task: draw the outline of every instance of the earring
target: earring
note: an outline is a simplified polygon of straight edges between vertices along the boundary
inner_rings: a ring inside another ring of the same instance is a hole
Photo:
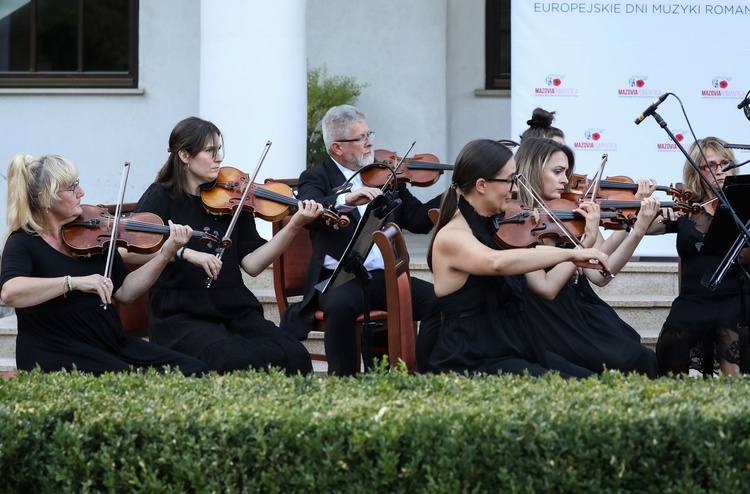
[[[46,208],[45,210],[45,214],[49,214],[49,208]]]

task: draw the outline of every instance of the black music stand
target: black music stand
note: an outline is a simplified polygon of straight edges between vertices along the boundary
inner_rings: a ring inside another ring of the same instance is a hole
[[[382,229],[390,214],[394,210],[401,204],[401,200],[392,196],[388,193],[377,197],[369,203],[363,214],[347,247],[331,277],[315,285],[316,289],[323,293],[328,291],[356,278],[361,282],[363,289],[363,301],[362,348],[362,356],[366,372],[373,367],[372,355],[372,341],[374,328],[383,324],[370,321],[370,283],[373,276],[364,268],[364,263],[374,244],[373,233]]]
[[[728,209],[724,205],[720,204],[705,235],[701,253],[725,256],[718,268],[710,277],[707,272],[701,283],[712,291],[722,281],[724,276],[734,264],[738,272],[738,279],[740,291],[740,320],[737,327],[739,339],[740,363],[740,373],[747,374],[750,370],[750,352],[748,346],[750,339],[748,328],[746,300],[748,275],[744,268],[736,262],[741,250],[750,244],[746,237],[746,232],[739,232],[736,224]],[[724,192],[729,204],[743,223],[748,227],[750,218],[750,176],[745,175],[727,177],[724,186]]]

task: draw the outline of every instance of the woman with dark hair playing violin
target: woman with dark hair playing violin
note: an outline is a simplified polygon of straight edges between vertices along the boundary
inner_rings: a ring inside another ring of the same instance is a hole
[[[723,188],[725,177],[736,174],[736,168],[724,172],[723,167],[735,159],[733,151],[725,146],[726,142],[716,137],[706,137],[693,143],[688,151],[693,161],[698,164],[704,176],[700,175],[687,159],[684,165],[683,174],[686,188],[694,192],[694,200],[700,207],[699,212],[681,217],[675,221],[668,221],[658,224],[663,232],[676,234],[676,247],[681,263],[680,291],[672,306],[658,339],[656,352],[658,357],[660,374],[687,374],[690,368],[702,371],[705,357],[703,343],[709,337],[713,337],[714,360],[723,374],[735,376],[739,374],[739,350],[737,326],[740,321],[741,295],[740,297],[738,266],[731,269],[723,281],[712,290],[700,283],[705,274],[715,272],[724,257],[700,251],[704,237],[714,217],[718,201],[705,178],[717,189]]]
[[[586,269],[582,271],[571,263],[563,263],[550,270],[549,274],[555,276],[556,283],[549,285],[543,294],[530,294],[520,278],[517,289],[526,294],[530,317],[537,336],[546,348],[561,355],[571,362],[596,372],[601,372],[605,369],[615,369],[624,372],[636,372],[656,378],[656,360],[653,351],[641,345],[639,334],[619,317],[613,309],[597,296],[591,287],[589,280],[601,287],[607,284],[614,278],[604,276],[596,270]],[[574,156],[572,150],[558,141],[544,138],[528,137],[523,140],[515,156],[519,173],[525,177],[528,188],[519,185],[518,197],[521,202],[533,207],[539,206],[539,201],[558,201],[566,190],[574,165]],[[646,197],[652,192],[648,181],[643,180],[634,199],[641,199],[637,219],[630,232],[617,230],[605,240],[598,228],[585,238],[588,244],[608,254],[611,274],[617,274],[630,259],[635,249],[660,210],[659,199]],[[600,209],[596,206],[595,213],[599,222]]]
[[[85,193],[79,184],[78,167],[71,161],[55,154],[36,158],[19,152],[12,160],[8,169],[7,235],[2,256],[2,269],[0,274],[1,296],[4,303],[16,310],[18,329],[16,344],[16,360],[18,370],[31,370],[37,366],[44,371],[77,370],[97,374],[152,367],[162,370],[166,366],[177,368],[186,375],[201,375],[208,371],[207,367],[196,359],[145,341],[140,338],[124,334],[116,307],[111,304],[113,300],[125,303],[132,302],[149,288],[176,253],[189,240],[191,228],[170,223],[168,238],[151,260],[136,272],[130,273],[115,248],[111,276],[104,277],[107,252],[76,258],[62,239],[61,228],[79,217],[82,211],[80,202]]]
[[[545,350],[528,324],[522,298],[509,287],[508,280],[517,275],[524,275],[531,291],[542,291],[552,280],[546,269],[568,261],[572,266],[587,267],[595,263],[601,268],[608,269],[607,255],[593,248],[571,249],[543,246],[532,248],[503,249],[498,245],[493,218],[504,214],[513,203],[512,196],[516,190],[516,165],[510,150],[500,142],[489,140],[475,140],[465,146],[456,159],[451,187],[443,195],[438,222],[428,253],[428,264],[434,275],[434,285],[443,320],[430,355],[431,368],[439,372],[497,373],[501,372],[539,375],[555,369],[564,377],[586,377],[594,373]],[[583,205],[575,210],[588,220],[589,229],[599,227],[591,205]],[[419,337],[431,340],[434,336],[420,332]]]
[[[192,240],[176,254],[175,261],[166,268],[150,292],[149,315],[151,341],[196,357],[208,365],[211,370],[222,372],[252,368],[278,367],[290,374],[312,372],[310,355],[301,343],[280,330],[274,323],[265,319],[261,303],[245,285],[242,270],[251,276],[258,276],[284,251],[301,227],[324,213],[322,206],[311,201],[301,201],[287,228],[267,242],[258,234],[253,214],[246,211],[240,213],[230,236],[231,245],[218,254],[220,247]],[[215,183],[223,160],[222,138],[219,129],[212,123],[192,116],[181,121],[174,127],[169,140],[169,157],[139,201],[135,210],[155,213],[165,221],[171,220],[200,229],[207,228],[221,238],[228,230],[233,217],[228,214],[218,215],[208,212],[201,197],[202,191]],[[126,258],[129,262],[142,262],[145,256],[129,254]]]

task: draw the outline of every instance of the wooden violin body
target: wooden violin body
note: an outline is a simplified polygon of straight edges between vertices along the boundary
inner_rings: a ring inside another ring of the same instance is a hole
[[[605,198],[611,194],[626,191],[634,194],[638,189],[638,184],[631,178],[624,176],[612,176],[598,182],[598,192],[597,196]],[[677,183],[673,186],[657,186],[655,191],[662,191],[675,198],[676,202],[685,203],[690,201],[694,194],[688,189],[686,189],[683,183]],[[569,187],[571,193],[582,194],[590,188],[593,182],[584,175],[574,173],[570,180]]]
[[[374,151],[375,164],[383,164],[380,168],[374,167],[363,170],[361,174],[363,182],[366,186],[380,188],[393,181],[394,174],[399,183],[407,183],[419,187],[426,187],[435,184],[443,172],[453,170],[453,165],[440,163],[436,156],[428,153],[414,155],[413,157],[403,159],[392,151],[379,149]]]
[[[82,213],[76,220],[63,226],[61,232],[62,241],[71,253],[78,256],[88,256],[101,253],[109,248],[111,242],[115,219],[104,206],[81,205]],[[115,242],[117,247],[125,247],[128,251],[142,254],[150,254],[159,250],[170,231],[169,227],[164,224],[160,217],[152,213],[142,212],[123,215],[119,219]],[[215,243],[220,246],[228,246],[216,237],[206,232],[194,231],[192,236],[200,237],[202,241]]]
[[[209,213],[220,215],[226,214],[233,215],[239,207],[243,211],[252,212],[257,217],[270,222],[279,221],[291,213],[299,205],[290,186],[282,182],[276,181],[268,181],[263,184],[251,183],[249,175],[236,168],[225,166],[220,168],[216,181],[211,187],[201,191],[201,198],[204,206]],[[349,218],[341,215],[332,208],[327,208],[324,212],[326,223],[334,227],[347,226],[350,222]],[[251,189],[245,199],[244,204],[240,204],[245,191],[249,186]]]

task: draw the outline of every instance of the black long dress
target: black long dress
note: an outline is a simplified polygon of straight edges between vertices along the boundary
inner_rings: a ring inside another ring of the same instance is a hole
[[[31,370],[38,365],[43,371],[78,370],[95,374],[118,371],[127,371],[133,368],[154,367],[158,370],[165,366],[178,367],[184,374],[199,375],[208,371],[207,367],[198,360],[124,333],[116,306],[110,305],[104,310],[98,294],[73,291],[36,306],[16,309],[18,332],[16,343],[16,360],[18,370]],[[44,277],[85,276],[105,273],[106,255],[96,255],[86,258],[72,258],[54,249],[39,236],[17,230],[10,235],[3,250],[0,286],[15,277]],[[115,292],[119,289],[128,273],[127,268],[119,255],[115,253],[111,278]]]
[[[290,374],[312,372],[312,365],[309,353],[299,341],[281,330],[272,322],[264,318],[262,305],[244,283],[240,265],[242,258],[267,242],[258,234],[252,213],[242,212],[231,235],[232,245],[222,253],[223,266],[218,277],[207,288],[207,275],[203,269],[185,261],[169,263],[150,291],[149,302],[150,339],[156,343],[195,357],[206,363],[211,370],[222,372],[252,368],[264,369],[270,366],[281,368]],[[207,212],[199,196],[184,195],[174,201],[162,185],[154,183],[146,190],[135,208],[137,212],[147,211],[157,214],[166,223],[168,219],[178,224],[189,225],[195,230],[207,231],[221,238],[227,231],[232,218],[228,215],[215,215]],[[194,238],[188,244],[189,249],[216,254],[217,246]]]
[[[605,302],[596,294],[585,276],[573,277],[566,283],[555,298],[550,301],[541,299],[527,290],[524,277],[515,277],[512,281],[513,287],[523,298],[531,326],[536,329],[537,336],[545,347],[577,365],[599,373],[606,369],[619,370],[625,373],[636,372],[653,378],[657,376],[657,362],[655,353],[640,343],[640,334],[618,316],[614,309]]]
[[[710,333],[718,332],[714,357],[739,364],[739,349],[736,330],[740,319],[740,303],[739,274],[736,266],[727,272],[721,283],[712,291],[701,283],[703,276],[714,274],[724,256],[700,253],[705,233],[713,218],[711,214],[704,211],[690,216],[686,215],[668,225],[668,231],[676,231],[676,245],[681,264],[680,293],[673,303],[669,314],[664,324],[657,343],[657,353],[661,370],[690,367],[699,370],[703,369],[703,342]],[[745,302],[750,308],[750,296]]]
[[[537,376],[555,369],[564,377],[586,377],[594,373],[568,362],[561,357],[545,350],[536,337],[537,331],[529,327],[520,298],[508,287],[508,277],[483,277],[470,275],[464,286],[455,292],[438,299],[443,315],[443,323],[438,332],[434,346],[430,354],[430,368],[436,372],[498,373],[503,372],[521,374],[525,372]],[[499,248],[491,239],[491,218],[483,217],[476,213],[468,202],[461,198],[458,206],[478,239],[492,248]],[[435,335],[424,335],[425,339]]]

